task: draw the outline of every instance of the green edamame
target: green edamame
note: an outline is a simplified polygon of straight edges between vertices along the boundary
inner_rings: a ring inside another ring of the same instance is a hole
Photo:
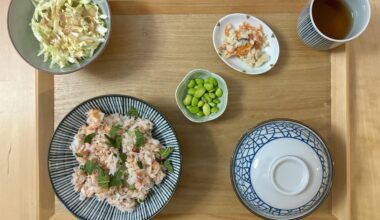
[[[218,83],[216,79],[212,77],[210,77],[206,79],[207,83],[209,83],[213,84],[214,87],[217,87],[218,85]]]
[[[210,115],[210,111],[211,111],[209,104],[204,104],[202,108],[204,115],[206,116]]]
[[[191,113],[195,113],[195,114],[199,112],[201,110],[197,107],[195,106],[191,106],[188,108]]]
[[[191,95],[195,95],[194,94],[196,90],[197,89],[191,88],[189,88],[187,92],[187,94]]]
[[[205,104],[204,103],[201,99],[201,101],[199,101],[197,106],[200,107],[201,107]]]
[[[218,87],[218,81],[212,77],[208,77],[207,79],[197,78],[192,79],[188,82],[187,87],[187,94],[183,100],[183,103],[190,112],[200,117],[207,116],[211,114],[219,111],[218,104],[221,103],[219,99],[223,94],[223,90]]]
[[[196,89],[200,88],[204,88],[204,85],[202,84],[197,84],[194,88]]]
[[[205,83],[204,86],[204,88],[208,91],[212,90],[214,87],[215,86],[211,83]]]
[[[195,80],[190,80],[190,81],[187,86],[189,88],[193,88],[195,85]]]
[[[199,78],[196,78],[195,80],[197,85],[203,85],[204,84],[204,80]]]
[[[199,88],[199,86],[194,95],[194,96],[198,98],[202,97],[206,91],[204,88]]]
[[[216,106],[212,108],[211,111],[213,113],[215,113],[219,111],[218,106],[217,108]]]
[[[192,106],[197,106],[198,104],[199,99],[197,97],[193,97],[191,103]]]
[[[183,101],[183,104],[186,106],[190,105],[193,97],[191,95],[187,95]]]
[[[211,81],[213,83],[214,87],[217,87],[218,85],[218,83],[216,79],[215,78],[211,78],[210,82]]]
[[[204,98],[208,101],[206,102],[211,102],[212,100],[210,96],[206,93],[205,95],[204,93]]]
[[[204,113],[201,111],[200,110],[197,114],[196,112],[197,116],[202,117],[204,116]]]
[[[215,91],[215,95],[218,97],[221,97],[223,95],[223,91],[219,88]]]

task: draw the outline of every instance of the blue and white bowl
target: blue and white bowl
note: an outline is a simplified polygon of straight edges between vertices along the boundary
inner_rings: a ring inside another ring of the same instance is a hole
[[[264,122],[255,127],[243,136],[237,145],[231,161],[231,178],[234,189],[241,202],[253,213],[268,219],[295,219],[303,217],[311,213],[319,206],[329,193],[332,183],[333,164],[326,144],[318,134],[306,126],[297,122],[288,120],[271,120],[273,121]]]
[[[181,170],[181,155],[178,141],[173,128],[161,113],[144,101],[132,97],[121,95],[108,95],[93,98],[84,102],[76,107],[69,113],[65,117],[58,126],[51,141],[48,156],[48,166],[50,179],[54,190],[57,196],[66,207],[70,211],[78,218],[91,220],[100,219],[104,220],[109,219],[138,220],[150,219],[156,215],[166,206],[173,195],[179,181]],[[144,202],[138,205],[133,213],[122,212],[105,201],[99,201],[94,198],[87,199],[83,201],[79,200],[79,193],[74,191],[74,188],[71,182],[73,170],[78,164],[69,147],[80,126],[86,123],[86,112],[91,109],[95,108],[100,110],[107,114],[118,113],[125,115],[131,107],[136,108],[142,117],[150,120],[154,123],[154,127],[152,131],[152,136],[165,146],[171,146],[175,149],[168,159],[172,162],[174,173],[168,173],[160,185],[155,185]]]

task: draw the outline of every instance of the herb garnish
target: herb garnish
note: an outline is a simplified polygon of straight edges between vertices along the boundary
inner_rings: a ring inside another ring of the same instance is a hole
[[[141,161],[139,160],[138,159],[137,164],[140,169],[143,169],[143,165]]]
[[[84,167],[83,165],[83,170],[88,174],[92,174],[97,165],[91,160],[87,160],[85,163]]]
[[[165,160],[164,163],[164,167],[170,172],[174,172],[174,170],[172,166],[170,161],[169,160]]]
[[[96,132],[90,134],[86,136],[85,135],[84,142],[85,143],[87,143],[91,144],[92,139],[96,136]]]
[[[133,133],[135,133],[136,142],[135,146],[138,147],[139,147],[143,146],[145,142],[144,136],[143,132],[142,134],[139,130],[137,130]]]
[[[122,143],[122,138],[121,136],[117,136],[114,138],[110,137],[109,135],[105,134],[105,136],[107,140],[107,145],[112,146],[110,147],[119,148],[120,150]]]
[[[130,185],[128,184],[126,185],[129,190],[136,190],[135,186],[134,185]]]
[[[120,159],[123,164],[125,163],[127,158],[127,154],[121,152],[119,155]]]
[[[105,172],[100,166],[97,166],[98,178],[98,186],[102,187],[103,188],[108,188],[109,186],[110,180],[110,176],[107,174]]]
[[[98,185],[103,188],[107,188],[109,185],[110,180],[110,176],[97,164],[91,160],[87,160],[84,166],[80,168],[88,175],[92,175],[95,170],[98,174]]]
[[[106,140],[107,138],[107,143],[106,141],[107,145],[112,146],[113,146],[113,144],[114,140],[109,136],[106,134],[105,135]]]
[[[118,186],[122,184],[122,178],[123,172],[120,168],[115,174],[113,177],[112,175],[110,181],[109,185],[110,187],[114,186]]]
[[[128,112],[127,115],[131,117],[137,118],[141,117],[140,116],[136,108],[132,107],[131,107]]]
[[[169,172],[174,172],[174,170],[169,160],[167,159],[172,152],[174,151],[174,147],[167,147],[165,148],[161,148],[159,152],[160,156],[159,160],[161,164],[162,162],[164,166]]]
[[[117,136],[115,139],[115,143],[114,147],[117,148],[121,148],[122,142],[122,137],[121,136]]]
[[[76,157],[83,157],[83,155],[78,153],[75,153]]]
[[[112,126],[112,127],[109,133],[109,137],[114,138],[115,138],[117,134],[120,130],[122,127],[121,125],[116,125]]]
[[[159,152],[161,157],[161,159],[166,159],[174,150],[174,148],[172,147],[167,147],[165,148],[161,148]]]

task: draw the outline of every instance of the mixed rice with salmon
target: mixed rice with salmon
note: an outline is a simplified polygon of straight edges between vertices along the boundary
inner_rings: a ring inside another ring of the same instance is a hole
[[[166,171],[173,172],[173,168],[167,157],[175,150],[171,147],[163,147],[158,140],[153,138],[151,132],[154,126],[152,122],[146,119],[141,118],[136,110],[132,108],[129,112],[127,116],[116,114],[106,115],[99,110],[93,109],[88,112],[87,124],[80,127],[70,147],[80,165],[74,169],[72,180],[75,191],[79,192],[81,200],[95,196],[99,200],[105,200],[111,205],[116,207],[122,211],[132,212],[136,208],[137,204],[144,201],[152,187],[161,183],[166,175]]]

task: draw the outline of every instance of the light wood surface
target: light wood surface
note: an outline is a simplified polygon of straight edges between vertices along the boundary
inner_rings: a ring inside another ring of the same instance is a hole
[[[354,52],[350,58],[351,79],[350,82],[351,99],[350,103],[351,113],[350,117],[352,126],[351,134],[352,140],[351,154],[352,210],[352,219],[380,219],[379,205],[380,191],[380,116],[380,91],[379,87],[380,83],[380,0],[372,1],[372,19],[366,32],[351,45]]]
[[[305,0],[298,1],[290,0],[232,0],[180,0],[182,1],[174,0],[111,0],[111,8],[113,14],[124,15],[135,15],[158,14],[220,14],[237,13],[237,12],[254,14],[261,13],[299,13],[305,5]]]
[[[305,1],[254,1],[200,0],[198,6],[189,1],[155,0],[128,1],[128,5],[122,0],[111,2],[113,12],[124,16],[116,16],[111,44],[101,58],[86,70],[71,75],[55,77],[55,124],[74,106],[89,97],[106,93],[122,93],[140,97],[158,107],[172,122],[180,138],[184,159],[184,173],[174,199],[157,219],[253,219],[252,215],[239,203],[230,186],[228,172],[230,155],[241,133],[259,121],[274,117],[289,117],[304,121],[319,131],[329,142],[333,149],[334,158],[345,162],[334,169],[343,171],[335,174],[334,192],[310,219],[333,219],[331,212],[339,219],[380,219],[377,202],[380,195],[379,149],[377,145],[380,141],[379,113],[380,109],[380,77],[377,72],[380,66],[379,0],[372,1],[372,19],[367,31],[358,39],[349,44],[349,56],[338,49],[331,58],[309,50],[304,55],[301,43],[296,41],[295,27],[290,24]],[[21,60],[11,45],[6,31],[1,31],[0,37],[0,135],[5,141],[0,149],[0,173],[3,178],[0,184],[0,203],[1,219],[45,219],[54,212],[54,219],[73,219],[57,200],[55,207],[49,183],[45,177],[38,177],[39,173],[46,174],[45,162],[41,158],[47,146],[39,146],[34,143],[48,141],[51,130],[36,131],[36,125],[52,126],[51,116],[52,100],[48,98],[41,102],[41,91],[46,91],[47,97],[51,96],[52,76],[34,74],[34,70]],[[280,38],[281,54],[278,66],[269,74],[257,77],[243,76],[229,69],[217,58],[210,42],[211,29],[218,17],[225,13],[243,11],[257,15],[269,23]],[[222,75],[230,87],[230,102],[226,113],[217,121],[198,126],[187,121],[176,108],[173,96],[176,85],[186,72],[197,67],[207,68]],[[9,0],[0,1],[0,30],[6,30],[6,12]],[[341,77],[332,74],[342,68],[349,68],[351,74]],[[142,16],[155,10],[164,15]],[[182,30],[186,27],[180,24],[188,24],[189,29],[181,32],[170,32],[170,30]],[[42,106],[46,112],[46,119],[43,111],[37,113],[35,109]],[[87,93],[79,93],[77,89],[84,85]],[[192,145],[194,139],[204,140],[200,144]],[[206,16],[210,7],[216,15]],[[309,86],[304,90],[298,90],[305,82]],[[324,73],[330,66],[331,59],[331,75]],[[156,32],[149,32],[150,28],[161,28]],[[168,50],[157,47],[158,42]],[[194,42],[193,48],[187,41]],[[144,85],[154,85],[153,89]],[[197,131],[190,135],[188,131]],[[132,82],[139,82],[138,87]],[[39,162],[34,155],[39,155]]]
[[[314,51],[305,47],[297,38],[294,22],[298,15],[294,13],[268,13],[256,15],[271,24],[279,38],[281,49],[281,58],[273,70],[265,75],[254,77],[238,73],[224,64],[215,53],[211,40],[211,31],[222,14],[175,15],[113,15],[113,31],[111,41],[101,58],[89,67],[74,74],[55,77],[55,126],[74,107],[85,100],[98,95],[115,93],[126,94],[141,98],[155,106],[165,115],[172,124],[180,141],[183,158],[183,172],[179,186],[172,201],[157,218],[162,219],[234,219],[250,219],[255,218],[239,201],[232,188],[230,181],[230,157],[240,136],[251,127],[264,120],[275,118],[290,118],[303,121],[319,131],[326,140],[330,141],[330,53]],[[229,104],[223,116],[215,121],[199,125],[188,121],[179,110],[175,102],[174,94],[176,87],[187,72],[195,68],[205,68],[220,74],[227,82],[229,90]],[[328,216],[331,211],[331,197],[329,197],[313,216]],[[56,213],[63,213],[60,202],[56,201]]]
[[[14,49],[8,37],[6,17],[10,0],[1,0],[0,3],[0,104],[0,136],[1,140],[0,151],[0,219],[10,219],[14,220],[31,219],[36,219],[37,215],[36,192],[37,184],[36,180],[37,176],[36,163],[36,124],[35,109],[36,105],[35,92],[35,80],[34,69],[30,67],[22,60]]]
[[[36,72],[36,98],[37,104],[36,121],[37,125],[36,136],[37,153],[36,153],[38,177],[37,178],[37,204],[38,208],[37,215],[38,219],[47,219],[53,215],[55,206],[52,187],[50,185],[47,165],[49,144],[54,131],[54,78],[46,73],[40,73]]]
[[[332,51],[331,62],[331,135],[332,139],[331,144],[334,147],[332,152],[334,160],[334,175],[332,191],[332,211],[333,215],[339,219],[351,219],[351,191],[350,170],[351,166],[350,155],[351,140],[350,133],[350,110],[349,106],[350,96],[349,84],[350,80],[349,59],[351,52],[349,45],[345,45],[335,49]]]

